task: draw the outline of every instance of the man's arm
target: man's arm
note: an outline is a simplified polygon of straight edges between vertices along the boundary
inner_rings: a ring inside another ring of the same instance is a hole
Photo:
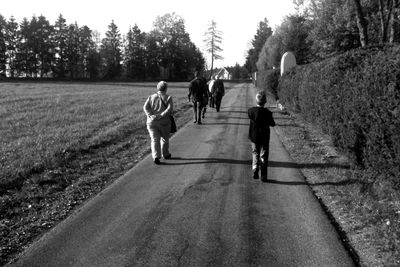
[[[193,94],[193,82],[190,82],[189,89],[188,97],[188,101],[190,102],[192,94]]]

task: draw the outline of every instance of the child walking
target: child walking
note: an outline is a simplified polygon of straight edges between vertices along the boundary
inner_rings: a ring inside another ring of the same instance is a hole
[[[261,181],[266,182],[267,180],[267,170],[269,151],[270,130],[269,127],[271,126],[275,126],[275,122],[271,111],[264,107],[267,101],[266,96],[264,91],[259,91],[256,95],[256,100],[257,106],[248,109],[248,114],[250,121],[249,134],[249,138],[251,142],[252,150],[252,162],[253,178],[258,180],[259,176],[259,169],[261,172]]]

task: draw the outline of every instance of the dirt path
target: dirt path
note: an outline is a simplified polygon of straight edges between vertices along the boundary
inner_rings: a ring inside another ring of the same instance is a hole
[[[269,184],[251,178],[250,144],[247,138],[248,125],[247,108],[253,104],[254,88],[248,84],[242,84],[229,91],[223,100],[220,113],[209,108],[203,125],[188,124],[171,139],[172,160],[164,161],[162,165],[153,165],[150,157],[146,158],[91,201],[29,248],[14,265],[21,266],[246,266],[250,265],[265,266],[353,266],[353,262],[341,243],[336,232],[273,131],[271,137]]]

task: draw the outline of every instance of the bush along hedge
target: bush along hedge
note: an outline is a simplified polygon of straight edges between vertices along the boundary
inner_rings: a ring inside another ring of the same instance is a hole
[[[263,72],[258,72],[257,75],[258,77],[256,86],[259,88],[264,88],[268,90],[273,93],[276,98],[278,98],[277,92],[277,88],[279,83],[280,75],[280,70],[278,69],[271,69]]]
[[[323,61],[306,65],[298,66],[288,73],[281,77],[278,88],[278,95],[281,101],[288,109],[301,114],[307,120],[319,124],[323,130],[331,135],[335,145],[352,155],[355,162],[377,174],[377,177],[390,177],[396,189],[400,189],[400,179],[398,175],[400,171],[400,46],[383,47],[354,50]]]

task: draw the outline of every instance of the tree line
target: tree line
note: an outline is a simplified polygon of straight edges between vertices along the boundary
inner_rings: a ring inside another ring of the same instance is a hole
[[[34,16],[29,20],[25,17],[19,24],[12,15],[7,21],[0,13],[0,76],[15,78],[19,77],[42,78],[48,77],[64,79],[117,79],[150,80],[160,78],[174,80],[186,80],[196,70],[204,70],[205,60],[201,52],[191,40],[185,28],[185,23],[182,17],[173,13],[169,13],[157,17],[153,24],[153,29],[148,33],[141,31],[136,24],[130,28],[127,34],[122,36],[116,24],[112,21],[109,25],[104,38],[100,38],[99,32],[91,30],[88,26],[80,26],[76,23],[68,24],[61,13],[53,25],[42,15],[38,17]]]
[[[245,67],[250,72],[263,71],[279,67],[281,56],[288,51],[294,52],[298,64],[304,64],[323,60],[327,58],[359,47],[376,46],[400,42],[400,0],[293,0],[296,12],[285,17],[282,23],[274,30],[270,27],[267,18],[260,22],[250,48],[247,53]]]

